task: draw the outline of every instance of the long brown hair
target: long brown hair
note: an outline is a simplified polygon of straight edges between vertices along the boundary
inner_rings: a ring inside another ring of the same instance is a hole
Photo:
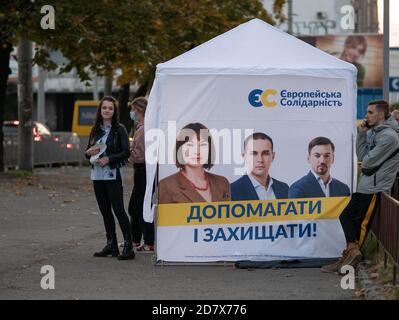
[[[95,123],[91,131],[90,136],[90,144],[94,145],[95,141],[94,140],[96,136],[100,135],[102,122],[101,110],[103,102],[106,101],[112,102],[114,107],[114,112],[113,116],[111,120],[112,128],[111,130],[116,130],[118,126],[119,122],[118,107],[118,103],[116,99],[114,97],[110,96],[104,96],[101,100],[97,109],[96,118]]]

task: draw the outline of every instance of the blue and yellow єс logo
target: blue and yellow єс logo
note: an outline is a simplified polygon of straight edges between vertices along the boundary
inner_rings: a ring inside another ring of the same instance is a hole
[[[250,92],[248,98],[249,103],[254,107],[262,107],[262,106],[270,108],[277,106],[277,102],[272,97],[277,95],[277,91],[273,89],[269,89],[263,90],[259,89],[255,89]]]

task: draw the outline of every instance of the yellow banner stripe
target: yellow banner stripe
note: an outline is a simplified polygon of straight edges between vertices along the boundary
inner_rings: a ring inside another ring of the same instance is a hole
[[[377,198],[377,196],[378,195],[374,194],[371,201],[367,212],[361,226],[361,232],[359,242],[359,246],[362,246],[365,239],[365,237],[367,229],[368,224],[374,210]]]
[[[197,203],[163,204],[158,205],[157,226],[161,227],[172,226],[206,225],[217,224],[228,224],[270,222],[305,220],[332,219],[337,219],[350,201],[350,197],[333,197],[329,198],[286,199],[267,201],[231,201],[227,202]],[[261,205],[261,211],[257,211],[257,214],[245,212],[242,217],[236,217],[231,214],[226,215],[226,208],[227,204],[230,209],[236,205],[241,205],[245,208],[252,207],[253,211]],[[195,219],[190,219],[190,212],[199,212],[203,220]],[[314,208],[320,206],[320,210],[314,210],[311,214],[309,208]],[[209,218],[204,218],[202,214],[205,207],[205,213]],[[218,214],[218,208],[222,208],[220,218]],[[276,209],[281,208],[279,216],[278,214],[279,210]],[[275,216],[270,212],[275,211]]]

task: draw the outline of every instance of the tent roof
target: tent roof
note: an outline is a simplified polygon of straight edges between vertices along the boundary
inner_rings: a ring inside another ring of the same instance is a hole
[[[242,24],[231,30],[214,38],[191,50],[177,57],[157,66],[159,72],[163,70],[174,69],[241,69],[254,70],[277,69],[343,69],[352,72],[356,72],[356,67],[351,64],[336,58],[274,27],[259,19],[254,19],[246,23]]]

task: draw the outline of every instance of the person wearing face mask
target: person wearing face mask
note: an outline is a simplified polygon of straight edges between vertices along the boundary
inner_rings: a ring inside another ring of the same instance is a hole
[[[147,99],[144,97],[138,97],[129,104],[131,108],[130,117],[135,123],[135,129],[133,139],[130,146],[130,153],[129,162],[133,163],[134,171],[134,184],[129,204],[128,210],[131,220],[131,228],[133,240],[133,248],[137,251],[146,251],[150,252],[154,251],[154,227],[153,223],[148,223],[143,220],[143,205],[146,187],[145,147],[144,142],[144,121],[147,104]],[[142,244],[142,237],[144,240],[144,244]]]

